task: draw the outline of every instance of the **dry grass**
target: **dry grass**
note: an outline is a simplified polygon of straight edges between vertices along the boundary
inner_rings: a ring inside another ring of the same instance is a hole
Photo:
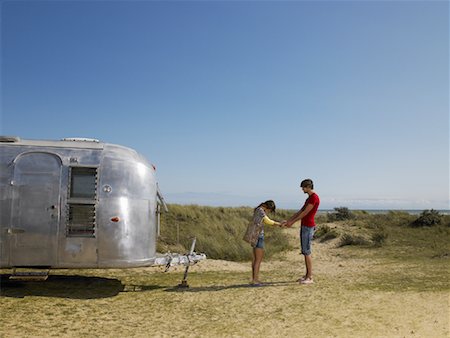
[[[1,309],[0,337],[121,337],[127,336],[146,337],[342,337],[449,337],[449,287],[448,272],[450,267],[449,228],[424,229],[388,228],[388,240],[381,248],[353,246],[337,247],[339,237],[325,242],[315,241],[313,251],[316,284],[307,286],[300,285],[294,281],[303,273],[303,258],[297,250],[276,254],[271,260],[263,262],[261,276],[267,283],[261,287],[249,287],[250,269],[249,263],[208,260],[191,268],[189,278],[190,288],[183,290],[175,288],[184,274],[182,267],[165,274],[160,268],[142,268],[118,270],[55,270],[46,283],[8,283],[3,275],[0,303]],[[293,244],[297,244],[298,228],[282,230]],[[341,233],[356,229],[350,224],[329,224]],[[267,250],[271,249],[271,242],[267,241]]]
[[[248,224],[253,214],[253,209],[249,207],[226,208],[192,205],[188,206],[171,204],[169,208],[169,213],[163,215],[161,219],[161,234],[158,244],[157,251],[162,252],[168,251],[175,252],[188,252],[193,237],[197,237],[197,251],[206,253],[208,257],[215,259],[223,259],[235,261],[246,261],[251,255],[251,247],[242,239]],[[272,242],[272,250],[267,253],[269,257],[279,252],[291,249],[288,244],[289,240],[283,232],[277,227],[265,226],[265,236],[267,240]],[[293,212],[282,210],[274,214],[269,215],[275,220],[287,219]]]

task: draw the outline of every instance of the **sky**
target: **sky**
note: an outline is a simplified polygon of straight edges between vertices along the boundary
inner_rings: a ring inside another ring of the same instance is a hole
[[[133,148],[155,165],[160,188],[168,203],[226,206],[253,206],[272,198],[279,208],[295,209],[302,206],[306,197],[298,187],[302,179],[311,178],[321,199],[321,210],[344,206],[354,209],[449,209],[449,3],[444,1],[1,1],[1,97],[0,134],[32,139],[56,140],[66,137],[86,137]]]

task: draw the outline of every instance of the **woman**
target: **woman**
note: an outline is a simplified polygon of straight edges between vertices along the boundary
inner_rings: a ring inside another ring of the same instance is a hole
[[[259,276],[260,265],[262,261],[264,254],[264,224],[269,225],[276,225],[280,227],[281,223],[271,220],[266,214],[270,212],[275,212],[276,207],[274,201],[269,200],[262,203],[257,207],[254,210],[253,218],[251,222],[248,226],[246,233],[244,236],[244,240],[250,243],[253,248],[252,267],[252,280],[251,284],[256,285],[260,285]]]

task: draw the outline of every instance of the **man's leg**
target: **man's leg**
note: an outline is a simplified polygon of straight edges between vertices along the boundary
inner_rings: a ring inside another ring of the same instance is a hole
[[[305,256],[306,273],[305,278],[308,279],[312,279],[312,260],[311,255],[305,255],[304,258]]]
[[[300,235],[301,239],[301,245],[302,253],[305,257],[305,261],[306,273],[304,277],[300,279],[300,283],[304,284],[308,284],[312,283],[312,265],[311,248],[311,244],[315,228],[308,227],[304,226],[301,226],[301,231]]]

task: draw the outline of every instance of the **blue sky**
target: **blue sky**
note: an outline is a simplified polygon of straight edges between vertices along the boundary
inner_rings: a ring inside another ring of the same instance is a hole
[[[235,206],[255,204],[273,198],[280,208],[297,208],[305,199],[298,186],[303,178],[313,178],[324,209],[342,206],[359,209],[449,209],[449,3],[445,1],[85,1],[2,1],[1,9],[1,134],[33,139],[59,139],[65,137],[90,137],[135,148],[157,166],[159,184],[169,203]]]

